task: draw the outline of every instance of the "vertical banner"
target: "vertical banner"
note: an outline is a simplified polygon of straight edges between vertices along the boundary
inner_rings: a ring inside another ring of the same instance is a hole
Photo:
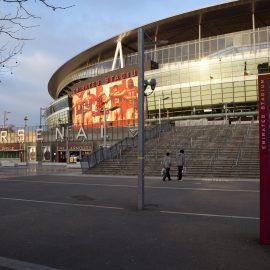
[[[259,135],[260,157],[260,243],[264,245],[270,243],[270,195],[269,172],[269,148],[268,144],[269,140],[269,118],[270,108],[269,104],[270,100],[270,74],[263,74],[258,76],[259,98]]]

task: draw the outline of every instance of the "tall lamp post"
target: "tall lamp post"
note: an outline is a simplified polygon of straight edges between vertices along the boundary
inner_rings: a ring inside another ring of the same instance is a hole
[[[163,102],[163,108],[164,106],[164,100],[166,100],[170,98],[171,97],[165,97],[163,98],[159,97],[159,124],[161,124],[161,99]]]
[[[42,126],[42,118],[45,117],[46,108],[44,108],[40,107],[39,123],[39,128],[43,127]]]
[[[137,155],[138,163],[138,192],[137,196],[138,200],[137,202],[138,210],[144,210],[144,98],[146,95],[145,91],[147,86],[151,86],[152,93],[154,91],[156,84],[156,79],[144,80],[144,32],[143,28],[139,28],[138,31],[138,157]]]
[[[138,162],[138,195],[137,193],[138,199],[138,209],[141,210],[144,208],[144,30],[141,28],[139,28],[138,33],[138,158],[137,156]]]
[[[6,127],[6,123],[8,119],[7,115],[12,112],[7,111],[4,111],[4,129]]]
[[[24,117],[25,125],[25,129],[27,126],[28,117],[26,116]]]

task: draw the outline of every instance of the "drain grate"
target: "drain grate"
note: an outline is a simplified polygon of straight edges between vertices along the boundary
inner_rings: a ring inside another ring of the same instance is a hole
[[[72,198],[77,200],[80,201],[93,201],[94,199],[94,198],[87,196],[89,195],[85,195],[81,194],[83,195],[76,195],[72,196]]]

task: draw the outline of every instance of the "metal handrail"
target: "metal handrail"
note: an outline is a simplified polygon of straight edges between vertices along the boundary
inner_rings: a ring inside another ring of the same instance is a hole
[[[235,166],[233,165],[237,166],[238,164],[238,163],[242,157],[244,151],[243,148],[245,147],[247,140],[249,136],[250,131],[252,123],[250,123],[247,129],[246,133],[242,142],[240,146],[240,148],[237,154],[236,160],[234,164],[232,165]]]
[[[80,160],[82,172],[85,172],[94,167],[98,164],[105,160],[110,159],[121,156],[123,151],[129,148],[134,148],[138,146],[138,135],[137,135],[133,137],[127,137],[121,140],[115,144],[107,148],[105,147],[101,147],[98,149],[94,151],[89,155],[82,157],[81,162]],[[144,130],[144,140],[146,141],[153,138],[158,137],[161,132],[170,130],[171,126],[169,122],[168,122],[157,125],[153,128]]]

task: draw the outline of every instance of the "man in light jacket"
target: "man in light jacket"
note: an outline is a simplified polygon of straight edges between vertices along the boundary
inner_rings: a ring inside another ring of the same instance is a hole
[[[185,165],[185,156],[184,151],[182,148],[178,154],[177,153],[176,159],[178,170],[177,180],[183,181],[182,180],[182,175],[183,169]]]
[[[163,181],[167,180],[166,179],[167,176],[169,181],[171,181],[172,180],[170,174],[171,161],[170,157],[170,153],[168,152],[167,151],[166,155],[163,160],[163,166],[166,170],[166,172],[164,176],[163,177]]]

